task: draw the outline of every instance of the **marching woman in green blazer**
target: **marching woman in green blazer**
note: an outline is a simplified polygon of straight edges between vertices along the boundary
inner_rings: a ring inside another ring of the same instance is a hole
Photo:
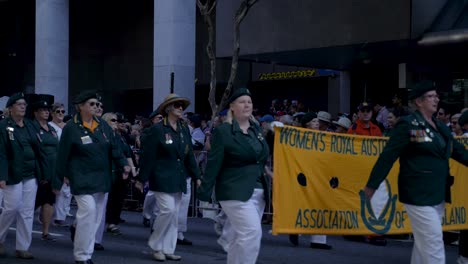
[[[4,243],[10,227],[16,221],[16,257],[23,259],[32,259],[33,255],[28,250],[31,244],[35,200],[37,189],[37,179],[41,179],[44,171],[44,163],[45,157],[39,149],[39,142],[36,136],[32,122],[25,118],[26,107],[27,105],[23,93],[18,93],[11,96],[6,105],[10,116],[0,122],[0,187],[4,195],[3,201],[4,205],[3,211],[0,215],[0,256],[5,255],[6,251]]]
[[[156,261],[174,260],[180,260],[181,256],[174,254],[177,242],[178,228],[178,213],[183,193],[187,192],[186,175],[191,176],[193,180],[199,183],[200,173],[192,149],[193,149],[189,129],[182,119],[184,111],[190,103],[188,99],[181,97],[176,94],[169,94],[158,108],[158,112],[165,117],[162,121],[152,126],[142,141],[142,148],[141,152],[139,177],[141,182],[149,181],[149,190],[153,191],[159,211],[159,213],[153,224],[153,231],[149,239],[148,244],[154,251],[153,256]]]
[[[410,219],[415,240],[411,260],[411,264],[424,263],[445,263],[445,256],[442,232],[442,217],[444,213],[445,202],[450,202],[450,187],[453,182],[449,169],[449,159],[452,158],[467,166],[468,162],[468,151],[454,139],[446,125],[437,120],[433,116],[436,112],[439,101],[439,97],[432,82],[424,81],[415,85],[409,96],[417,110],[408,116],[402,117],[392,131],[390,139],[379,157],[374,167],[364,190],[366,196],[370,199],[379,185],[385,178],[393,166],[394,162],[399,158],[400,168],[398,179],[399,200],[404,204]]]
[[[232,239],[229,243],[223,246],[228,253],[227,263],[243,264],[256,263],[259,252],[262,235],[261,219],[265,208],[265,204],[269,199],[269,179],[265,173],[265,164],[269,155],[269,150],[258,123],[252,116],[253,106],[249,90],[241,88],[234,91],[229,100],[230,104],[226,122],[216,127],[213,134],[212,148],[209,153],[206,172],[198,189],[198,198],[203,201],[210,201],[214,185],[216,197],[228,217],[229,225],[230,231],[223,230],[223,237],[226,232],[231,233]]]
[[[118,146],[111,127],[101,119],[95,116],[101,96],[91,91],[84,91],[76,97],[74,104],[78,112],[65,126],[61,136],[57,155],[56,172],[59,181],[52,181],[54,190],[60,190],[62,186],[62,181],[69,181],[70,187],[78,206],[76,217],[76,232],[73,236],[74,244],[73,252],[76,264],[83,264],[92,263],[92,255],[94,251],[95,236],[100,223],[103,216],[107,194],[110,190],[113,178],[112,161],[125,177],[131,169]]]

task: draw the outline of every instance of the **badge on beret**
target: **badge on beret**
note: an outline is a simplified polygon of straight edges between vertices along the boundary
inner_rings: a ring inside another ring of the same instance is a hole
[[[412,125],[417,126],[418,124],[417,120],[415,118],[411,123]]]

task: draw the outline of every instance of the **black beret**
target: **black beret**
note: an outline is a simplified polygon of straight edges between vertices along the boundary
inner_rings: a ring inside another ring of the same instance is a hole
[[[158,110],[153,111],[151,114],[150,114],[148,118],[151,119],[152,119],[157,115],[159,114]]]
[[[240,88],[233,90],[233,91],[228,101],[228,103],[232,103],[234,101],[239,97],[246,95],[251,96],[251,95],[250,91],[246,88]]]
[[[51,107],[51,105],[46,102],[48,101],[41,100],[36,102],[35,102],[32,104],[31,105],[32,111],[35,111],[39,109],[44,108],[50,109]]]
[[[304,126],[315,118],[317,118],[317,114],[313,112],[309,112],[305,114],[304,114],[300,120],[301,124]]]
[[[436,87],[435,87],[433,82],[428,80],[424,80],[417,83],[412,86],[409,92],[408,97],[411,100],[413,100],[420,97],[426,93],[427,92],[436,90]]]
[[[79,94],[75,99],[73,102],[75,104],[80,104],[87,101],[88,100],[93,98],[99,100],[97,101],[101,101],[101,97],[96,91],[88,90],[89,91],[84,91]]]
[[[464,111],[461,115],[458,120],[458,122],[460,126],[461,127],[462,127],[466,124],[468,123],[468,111]]]
[[[25,99],[24,94],[21,92],[14,94],[9,98],[7,102],[6,107],[9,107],[16,103],[17,101],[21,99]]]

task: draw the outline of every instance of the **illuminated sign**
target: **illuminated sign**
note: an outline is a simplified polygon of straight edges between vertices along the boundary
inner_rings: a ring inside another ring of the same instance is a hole
[[[259,80],[273,80],[286,79],[301,78],[305,78],[312,77],[316,76],[316,72],[315,68],[310,70],[290,71],[286,72],[282,72],[264,73],[259,74]]]

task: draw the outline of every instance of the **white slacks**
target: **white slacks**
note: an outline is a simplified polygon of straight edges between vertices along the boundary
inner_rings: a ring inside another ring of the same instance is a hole
[[[86,261],[92,258],[93,250],[94,252],[95,235],[101,221],[105,207],[104,203],[107,193],[97,193],[90,195],[74,195],[78,208],[76,215],[76,232],[74,242],[74,257],[76,261]]]
[[[0,214],[0,244],[5,242],[9,227],[16,221],[16,250],[27,251],[31,245],[33,220],[36,195],[37,191],[37,182],[35,178],[26,180],[14,185],[8,185],[3,189],[4,201],[4,208],[2,214]]]
[[[156,251],[161,251],[165,254],[174,254],[177,241],[178,213],[181,201],[181,193],[172,193],[154,192],[156,203],[159,209],[158,215],[153,224],[153,232],[150,237],[148,243],[149,247]]]
[[[143,206],[143,210],[142,214],[144,218],[148,219],[152,219],[154,217],[158,215],[159,210],[156,204],[156,199],[153,191],[149,190],[146,195],[145,198]]]
[[[69,213],[72,196],[71,194],[69,185],[68,185],[64,183],[60,191],[56,196],[56,202],[54,206],[55,216],[54,220],[65,220],[67,216],[67,213]]]
[[[103,215],[101,219],[101,221],[96,232],[95,239],[95,243],[101,244],[102,242],[103,236],[105,229],[106,215],[106,211],[108,199],[108,193],[105,193],[103,209]]]
[[[245,202],[232,200],[224,201],[220,201],[221,206],[228,217],[228,221],[234,235],[232,242],[228,244],[227,253],[228,251],[227,262],[229,264],[255,264],[259,253],[262,235],[261,219],[265,208],[264,191],[263,189],[255,189],[250,199]]]
[[[187,185],[187,190],[186,194],[182,193],[181,202],[181,203],[178,214],[178,239],[183,240],[184,238],[183,232],[187,232],[187,219],[188,211],[190,203],[191,195],[191,179],[190,177],[186,179]]]
[[[411,261],[412,264],[445,264],[445,251],[443,239],[442,226],[441,222],[445,207],[445,203],[443,201],[441,204],[434,206],[417,206],[408,204],[404,204],[407,212],[410,219],[414,237],[414,244],[412,252]]]

